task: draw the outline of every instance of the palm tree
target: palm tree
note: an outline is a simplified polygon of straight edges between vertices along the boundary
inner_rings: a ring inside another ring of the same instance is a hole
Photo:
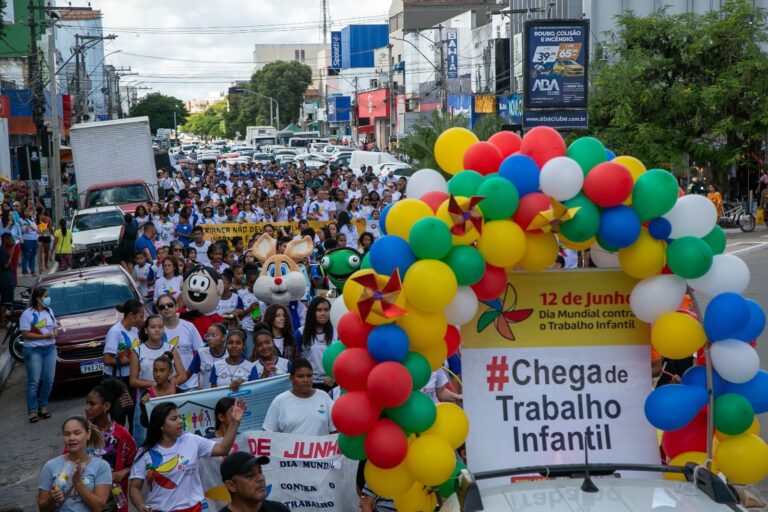
[[[437,111],[433,111],[431,119],[428,124],[418,124],[414,125],[412,132],[400,141],[402,153],[417,162],[418,168],[428,168],[440,170],[433,153],[435,143],[439,135],[444,131],[453,127],[467,127],[469,123],[467,118],[461,114],[454,116],[447,115]]]

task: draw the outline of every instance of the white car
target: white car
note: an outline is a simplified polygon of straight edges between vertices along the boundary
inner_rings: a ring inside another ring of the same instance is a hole
[[[407,177],[411,175],[415,172],[414,169],[407,164],[400,162],[388,162],[375,165],[372,167],[374,176],[388,178],[390,174],[394,177],[406,176]]]
[[[76,267],[87,266],[94,263],[98,263],[97,259],[115,260],[117,253],[118,241],[124,215],[123,211],[117,206],[102,206],[83,209],[77,211],[71,223],[73,262]]]

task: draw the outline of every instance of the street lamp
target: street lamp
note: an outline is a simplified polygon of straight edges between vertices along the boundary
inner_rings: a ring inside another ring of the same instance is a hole
[[[236,88],[230,88],[230,92],[237,93],[247,93],[252,94],[270,101],[270,121],[275,121],[275,129],[280,130],[279,123],[280,125],[279,116],[279,102],[275,99],[271,97],[267,96],[243,87],[238,87]],[[272,102],[274,102],[276,111],[276,117],[273,117],[273,111]]]

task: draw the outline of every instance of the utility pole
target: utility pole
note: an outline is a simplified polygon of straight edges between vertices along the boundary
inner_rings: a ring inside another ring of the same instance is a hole
[[[438,24],[439,35],[438,42],[440,47],[440,51],[441,93],[441,106],[443,114],[448,113],[447,91],[447,84],[446,61],[444,51],[443,31],[442,33],[443,26]]]
[[[396,137],[395,121],[396,109],[393,76],[393,63],[392,50],[393,46],[391,43],[387,45],[388,53],[388,85],[389,107],[389,138],[388,145]]]
[[[35,6],[33,0],[29,0],[28,6],[29,12],[28,23],[30,31],[30,45],[28,59],[28,81],[32,97],[33,107],[33,120],[36,127],[36,139],[35,146],[39,147],[46,131],[44,122],[45,102],[42,76],[41,76],[39,64],[39,51],[37,41],[37,28],[35,16]]]
[[[77,107],[76,111],[75,122],[82,122],[84,114],[87,110],[87,101],[89,94],[84,94],[85,92],[82,87],[81,82],[84,78],[88,78],[86,68],[85,50],[87,50],[89,43],[96,43],[100,41],[113,40],[118,36],[112,34],[105,36],[81,35],[75,34],[76,43],[75,50],[76,66],[75,77],[76,103]],[[83,41],[81,45],[80,41]]]
[[[48,49],[48,56],[49,92],[51,100],[51,145],[49,172],[49,182],[52,193],[54,213],[54,219],[58,220],[64,217],[60,155],[60,130],[58,100],[57,81],[55,70],[56,66],[55,47],[55,21],[53,12],[48,12],[49,16]]]
[[[358,92],[358,78],[356,75],[354,78],[354,111],[350,114],[353,116],[352,135],[354,144],[357,145],[359,140],[359,135],[358,131],[359,127]]]

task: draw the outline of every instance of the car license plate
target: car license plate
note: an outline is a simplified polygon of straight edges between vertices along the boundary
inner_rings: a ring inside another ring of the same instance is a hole
[[[88,362],[80,364],[80,370],[81,374],[85,374],[99,372],[103,372],[104,364],[100,361],[96,362]]]

